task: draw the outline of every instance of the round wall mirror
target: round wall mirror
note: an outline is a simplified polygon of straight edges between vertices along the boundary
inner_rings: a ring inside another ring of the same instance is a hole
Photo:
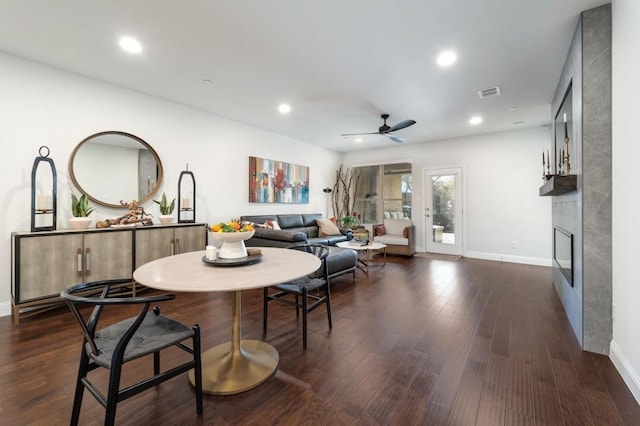
[[[118,208],[127,208],[121,205],[121,201],[126,203],[135,200],[141,203],[149,200],[159,189],[163,175],[163,168],[159,157],[152,147],[143,140],[136,136],[128,133],[116,131],[105,131],[90,136],[80,142],[72,152],[69,163],[69,174],[74,185],[92,201],[103,206]]]

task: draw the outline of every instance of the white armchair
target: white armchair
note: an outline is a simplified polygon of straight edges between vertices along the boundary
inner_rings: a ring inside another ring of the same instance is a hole
[[[386,252],[390,254],[397,254],[411,256],[415,253],[415,233],[413,223],[408,219],[384,219],[383,224],[373,226],[374,241],[387,245]]]

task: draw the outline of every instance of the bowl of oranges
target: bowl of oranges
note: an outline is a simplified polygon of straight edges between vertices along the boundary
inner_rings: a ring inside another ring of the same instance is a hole
[[[232,220],[226,223],[218,223],[210,226],[209,231],[213,240],[221,241],[221,247],[219,248],[218,257],[226,259],[232,259],[246,257],[247,253],[244,241],[252,237],[255,232],[251,223]]]

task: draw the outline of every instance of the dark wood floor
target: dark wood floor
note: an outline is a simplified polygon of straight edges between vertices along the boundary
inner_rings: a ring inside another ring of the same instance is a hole
[[[249,392],[231,396],[205,396],[205,411],[201,419],[196,416],[192,388],[184,375],[119,404],[117,419],[123,425],[295,424],[492,425],[543,424],[564,425],[631,425],[640,423],[640,409],[608,358],[581,351],[550,282],[550,268],[467,259],[452,261],[389,256],[385,267],[373,268],[368,278],[359,270],[354,284],[349,275],[332,281],[334,330],[328,331],[324,310],[311,313],[309,347],[303,352],[300,326],[291,307],[275,304],[270,312],[269,330],[266,338],[280,353],[279,372],[265,383]],[[14,327],[9,316],[0,319],[0,425],[68,425],[81,336],[65,307]],[[191,324],[201,323],[204,349],[229,340],[231,294],[179,294],[175,301],[164,303],[162,312]],[[244,338],[261,339],[261,290],[243,292],[242,332]],[[81,417],[82,425],[102,424],[103,409],[86,392]],[[149,359],[133,361],[125,373],[127,379],[136,379],[142,370],[151,368]]]

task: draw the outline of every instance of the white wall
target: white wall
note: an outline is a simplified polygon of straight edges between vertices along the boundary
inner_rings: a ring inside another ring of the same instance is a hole
[[[424,204],[424,171],[430,168],[434,169],[461,166],[463,170],[463,255],[469,257],[551,266],[551,197],[539,197],[539,188],[542,184],[542,152],[550,148],[550,132],[536,127],[511,131],[419,144],[394,145],[390,148],[345,154],[342,163],[347,167],[412,160],[413,173],[413,220],[416,227],[416,249],[423,252],[425,247],[423,218]],[[512,248],[512,242],[516,242],[517,248]]]
[[[640,45],[640,3],[636,0],[614,0],[612,4],[613,39],[612,44],[612,96],[613,136],[612,140],[613,196],[612,217],[613,292],[614,320],[610,356],[636,398],[640,403],[640,334],[638,330],[640,323],[640,280],[638,272],[638,244],[640,240],[640,199],[637,181],[637,162],[640,157],[640,136],[637,125],[638,101],[640,94],[640,59],[637,46]]]
[[[243,214],[281,213],[302,212],[309,213],[324,212],[326,208],[324,188],[333,185],[340,155],[334,152],[218,117],[204,112],[37,64],[0,53],[0,158],[3,162],[0,189],[0,257],[0,265],[0,315],[10,314],[11,286],[11,265],[10,234],[14,231],[28,231],[30,227],[30,177],[32,165],[41,145],[49,146],[58,174],[58,229],[69,228],[71,184],[68,174],[68,159],[74,147],[87,136],[104,130],[120,130],[136,135],[154,147],[163,162],[165,177],[160,192],[165,191],[169,197],[177,197],[177,179],[187,163],[195,175],[197,184],[197,220],[208,223],[228,220]],[[310,203],[305,205],[248,204],[248,156],[256,156],[310,166]],[[117,217],[123,211],[100,208],[90,216],[94,219]],[[159,208],[150,201],[144,207],[157,217]]]

